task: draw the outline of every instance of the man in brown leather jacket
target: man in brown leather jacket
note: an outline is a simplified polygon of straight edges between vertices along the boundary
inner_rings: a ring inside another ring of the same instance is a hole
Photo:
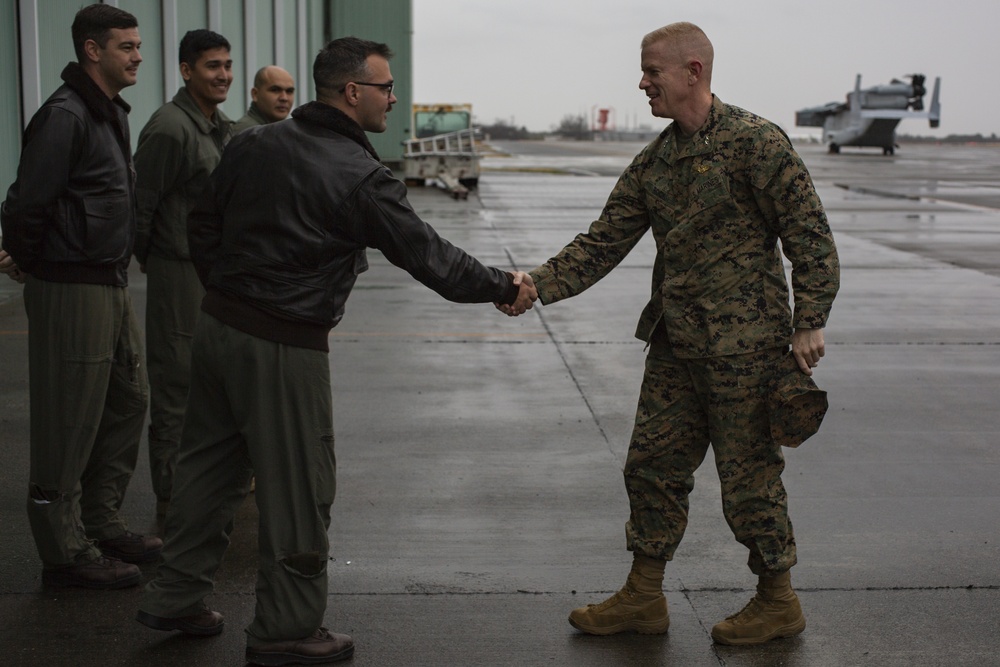
[[[254,664],[320,663],[346,659],[354,653],[352,638],[323,628],[327,599],[328,535],[336,477],[327,335],[343,316],[346,301],[358,276],[367,269],[366,248],[372,248],[452,302],[500,302],[518,313],[530,308],[536,294],[528,276],[485,266],[445,240],[418,217],[406,199],[406,188],[379,160],[365,133],[386,130],[386,115],[395,102],[387,45],[344,37],[330,43],[318,54],[314,68],[318,100],[294,110],[291,120],[251,128],[236,136],[227,148],[203,198],[189,219],[191,253],[207,292],[193,342],[193,374],[171,505],[166,518],[164,562],[143,595],[138,620],[153,628],[206,636],[223,631],[223,618],[204,604],[225,549],[227,525],[244,497],[251,469],[255,472],[260,519],[256,615],[247,629],[247,661]]]
[[[78,61],[69,63],[61,75],[65,82],[36,113],[25,132],[16,182],[9,189],[2,214],[4,257],[0,257],[0,270],[25,283],[24,300],[29,322],[30,471],[27,507],[30,525],[43,566],[42,582],[49,585],[115,589],[138,584],[142,576],[134,563],[156,559],[163,542],[131,533],[119,512],[135,466],[148,399],[141,335],[127,288],[127,270],[135,236],[134,187],[126,104],[117,93],[136,82],[140,41],[135,16],[109,5],[95,4],[78,11],[71,30]]]

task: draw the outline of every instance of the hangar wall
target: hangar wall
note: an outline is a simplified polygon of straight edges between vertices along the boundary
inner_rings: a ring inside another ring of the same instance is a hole
[[[173,96],[182,84],[177,63],[177,49],[181,36],[190,29],[208,28],[225,36],[232,45],[234,80],[226,102],[220,107],[233,121],[245,114],[254,73],[263,65],[276,64],[290,71],[297,81],[296,105],[315,98],[311,66],[316,53],[331,38],[350,35],[387,42],[397,54],[392,63],[399,103],[384,135],[370,135],[375,148],[390,166],[402,159],[402,142],[406,137],[411,97],[411,0],[106,0],[106,4],[117,6],[137,16],[143,57],[137,84],[122,91],[122,97],[133,107],[129,118],[134,143],[150,115]],[[0,199],[15,179],[23,129],[34,112],[61,83],[59,76],[66,63],[75,59],[70,32],[74,15],[84,3],[79,0],[0,0],[0,105]]]

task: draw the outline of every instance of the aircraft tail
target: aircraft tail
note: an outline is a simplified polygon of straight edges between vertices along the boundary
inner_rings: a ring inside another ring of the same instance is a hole
[[[861,74],[856,74],[856,82],[853,94],[849,96],[850,100],[850,111],[854,114],[860,114],[861,110]]]
[[[929,113],[929,124],[931,128],[935,128],[939,127],[940,121],[940,103],[939,99],[940,77],[936,77],[932,95]]]

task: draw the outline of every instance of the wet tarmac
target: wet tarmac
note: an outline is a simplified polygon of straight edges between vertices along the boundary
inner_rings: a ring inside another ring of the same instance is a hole
[[[599,285],[571,300],[507,319],[488,306],[445,303],[374,252],[331,340],[339,489],[332,522],[328,627],[355,637],[357,666],[455,665],[922,666],[995,665],[1000,613],[1000,455],[996,403],[1000,388],[1000,148],[905,145],[892,157],[861,151],[828,156],[820,145],[799,145],[825,203],[841,254],[844,282],[826,333],[828,352],[815,376],[832,404],[821,433],[787,454],[785,477],[800,556],[792,576],[809,624],[801,636],[747,649],[716,646],[709,637],[712,624],[743,607],[754,586],[743,547],[735,542],[721,515],[718,482],[711,462],[700,469],[691,501],[691,526],[664,579],[673,622],[666,636],[585,637],[565,623],[569,609],[602,599],[622,585],[630,561],[623,542],[628,509],[621,474],[642,371],[644,346],[631,335],[648,293],[654,247],[648,238]],[[245,627],[253,612],[256,512],[252,498],[244,505],[210,605],[226,615],[227,630],[215,639],[193,639],[149,630],[133,621],[140,591],[44,590],[24,510],[28,469],[27,325],[17,287],[5,278],[0,285],[0,641],[0,665],[242,665]],[[414,189],[410,202],[442,235],[494,266],[530,269],[556,252],[598,214],[616,178],[640,144],[495,143],[476,194],[457,202],[434,188]],[[124,511],[134,530],[155,529],[145,442]],[[145,308],[144,277],[134,271],[131,290],[138,309]]]

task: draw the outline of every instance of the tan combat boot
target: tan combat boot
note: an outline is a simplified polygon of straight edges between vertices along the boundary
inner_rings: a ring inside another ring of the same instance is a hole
[[[573,610],[569,617],[570,625],[586,633],[597,635],[609,635],[629,631],[633,631],[643,634],[661,634],[666,632],[669,626],[669,619],[666,599],[662,591],[665,561],[634,554],[632,569],[623,588],[605,601]]]
[[[760,576],[757,588],[757,593],[740,612],[715,625],[711,634],[715,642],[728,645],[748,645],[764,643],[772,639],[795,636],[805,629],[805,620],[797,597],[790,585],[790,574],[786,572],[780,575],[770,577]]]

